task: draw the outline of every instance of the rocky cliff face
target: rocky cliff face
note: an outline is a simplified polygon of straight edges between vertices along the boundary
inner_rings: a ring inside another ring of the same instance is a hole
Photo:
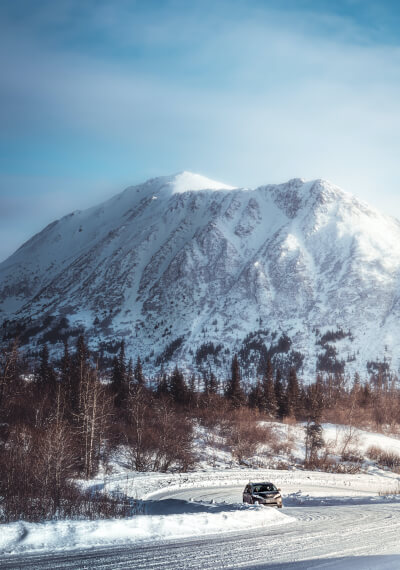
[[[148,356],[147,367],[162,361],[192,363],[200,346],[212,342],[218,349],[204,349],[206,356],[197,358],[198,365],[227,366],[233,352],[241,349],[247,336],[243,360],[252,361],[251,353],[264,343],[268,349],[285,333],[291,338],[291,349],[303,353],[304,359],[298,364],[304,377],[313,377],[317,366],[333,370],[337,363],[347,372],[366,372],[367,361],[384,361],[396,372],[400,363],[400,222],[382,214],[326,181],[320,180],[308,182],[298,179],[279,185],[268,185],[253,189],[232,188],[191,173],[182,173],[175,176],[158,178],[126,190],[103,204],[85,211],[73,213],[51,224],[26,243],[0,266],[0,321],[7,321],[5,330],[11,330],[17,320],[24,328],[23,339],[33,345],[42,338],[53,340],[83,325],[92,337],[105,342],[124,337],[129,354]]]

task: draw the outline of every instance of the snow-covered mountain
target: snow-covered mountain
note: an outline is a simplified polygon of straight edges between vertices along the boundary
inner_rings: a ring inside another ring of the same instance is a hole
[[[185,171],[175,176],[152,179],[141,185],[132,187],[96,207],[74,212],[51,224],[32,238],[0,265],[0,321],[18,321],[24,323],[23,339],[33,345],[42,338],[52,340],[69,334],[68,330],[84,325],[90,336],[107,342],[124,338],[129,355],[147,357],[147,365],[162,361],[191,363],[197,359],[197,365],[211,364],[226,368],[233,352],[242,349],[243,361],[249,362],[262,344],[278,346],[280,337],[286,351],[284,332],[291,338],[291,349],[304,354],[303,362],[297,361],[305,377],[313,377],[317,365],[323,369],[344,368],[345,372],[359,371],[365,374],[367,361],[385,361],[397,372],[400,362],[400,224],[396,219],[386,216],[326,181],[293,179],[284,184],[262,186],[254,189],[234,188]],[[7,322],[4,330],[9,331],[16,325]]]

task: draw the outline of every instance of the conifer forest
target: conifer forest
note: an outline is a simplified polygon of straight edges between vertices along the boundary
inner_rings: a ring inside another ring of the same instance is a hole
[[[124,516],[132,511],[132,502],[123,497],[112,497],[101,493],[85,492],[79,482],[93,478],[101,468],[106,472],[111,458],[122,448],[131,471],[187,471],[195,468],[197,459],[193,448],[194,426],[211,428],[226,436],[227,443],[239,462],[245,462],[258,444],[272,437],[268,422],[304,422],[306,449],[304,466],[310,469],[334,470],[338,468],[321,449],[321,422],[347,423],[357,427],[400,424],[400,392],[396,378],[382,370],[372,371],[368,378],[362,378],[356,373],[351,379],[340,373],[317,373],[314,382],[304,385],[294,367],[282,371],[267,358],[263,372],[250,381],[242,377],[240,357],[235,353],[225,376],[218,376],[206,369],[200,374],[188,373],[177,365],[166,372],[161,364],[159,372],[149,377],[144,373],[140,359],[126,356],[123,340],[113,359],[107,360],[89,349],[84,335],[80,335],[72,347],[66,341],[61,358],[51,358],[45,343],[35,355],[28,356],[19,348],[18,340],[11,340],[0,352],[0,489],[2,521],[11,521],[23,518],[30,521],[83,516],[91,518]],[[352,469],[357,469],[357,457],[345,457]],[[392,458],[396,467],[399,458]]]

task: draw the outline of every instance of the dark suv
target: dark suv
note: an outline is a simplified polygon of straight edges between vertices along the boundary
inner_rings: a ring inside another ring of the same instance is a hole
[[[275,487],[275,485],[269,482],[253,483],[249,482],[246,486],[243,495],[243,502],[254,504],[258,504],[270,506],[275,506],[282,509],[282,497],[279,489]]]

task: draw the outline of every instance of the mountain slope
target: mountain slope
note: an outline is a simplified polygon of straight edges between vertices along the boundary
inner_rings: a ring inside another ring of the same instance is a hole
[[[49,225],[0,265],[0,320],[22,320],[33,330],[26,335],[31,344],[52,327],[72,326],[81,324],[104,341],[123,336],[132,355],[150,356],[149,366],[167,349],[166,356],[192,363],[197,348],[208,342],[222,345],[212,363],[223,368],[227,366],[234,350],[239,350],[246,335],[258,330],[256,340],[269,346],[283,333],[289,334],[293,348],[305,355],[302,365],[302,374],[311,378],[319,361],[319,368],[333,371],[342,358],[346,361],[345,371],[364,370],[367,362],[386,359],[394,369],[398,368],[399,328],[400,224],[325,181],[292,180],[284,184],[248,189],[233,188],[190,173],[158,178],[126,190],[103,204],[82,212],[75,212]],[[242,353],[243,361],[252,361],[250,349]],[[327,330],[338,331],[326,341],[323,336]],[[207,359],[199,357],[198,364],[206,364]]]

